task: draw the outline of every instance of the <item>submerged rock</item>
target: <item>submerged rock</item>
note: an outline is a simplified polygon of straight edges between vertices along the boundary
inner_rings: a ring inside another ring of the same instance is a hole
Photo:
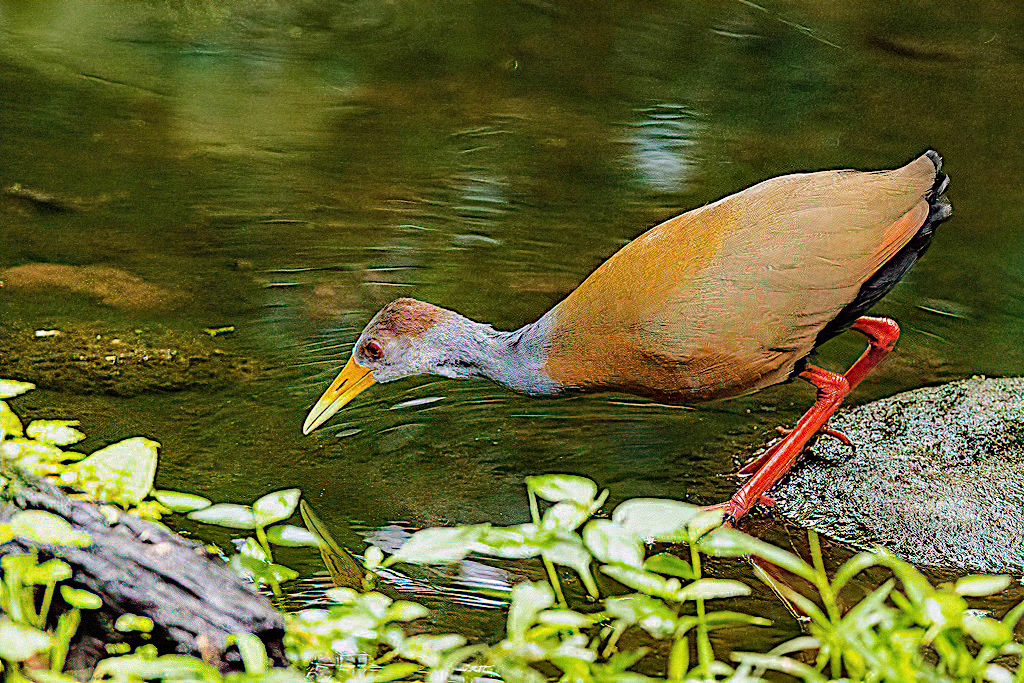
[[[833,439],[821,437],[790,476],[771,491],[778,511],[800,524],[859,548],[883,547],[916,564],[976,571],[1021,573],[1024,569],[1024,378],[974,379],[914,390],[871,403],[835,417],[829,425],[847,434],[856,445],[853,450]]]
[[[6,288],[31,292],[55,289],[64,289],[98,298],[104,303],[114,307],[130,309],[172,308],[184,303],[184,298],[180,293],[147,282],[127,272],[113,267],[98,265],[77,266],[63,264],[33,263],[10,268],[0,271],[0,279]]]
[[[0,361],[3,376],[34,382],[39,388],[76,393],[132,396],[155,391],[161,392],[187,390],[198,387],[213,388],[248,381],[259,377],[264,370],[259,362],[218,348],[221,336],[215,341],[208,335],[191,335],[167,331],[137,330],[118,335],[82,329],[48,330],[31,330],[4,326],[0,331]]]

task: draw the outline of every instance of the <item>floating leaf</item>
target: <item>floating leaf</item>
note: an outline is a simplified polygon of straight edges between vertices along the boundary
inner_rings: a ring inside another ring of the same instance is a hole
[[[137,505],[149,494],[155,476],[159,443],[143,437],[134,437],[116,443],[94,452],[83,460],[67,468],[78,475],[76,485],[94,497],[96,501],[116,503],[124,506]]]
[[[79,442],[85,438],[85,434],[75,428],[81,423],[76,420],[34,420],[26,427],[26,435],[30,438],[56,446],[66,446]]]
[[[84,531],[75,529],[64,519],[48,512],[37,510],[27,510],[14,513],[9,522],[9,527],[14,536],[21,537],[39,544],[49,544],[76,547],[84,547],[92,545],[92,538]]]
[[[12,662],[20,662],[30,659],[38,653],[50,649],[53,645],[53,639],[50,635],[30,626],[12,621],[8,616],[0,616],[0,659]]]
[[[479,539],[488,525],[475,525],[447,528],[429,528],[418,531],[411,536],[399,550],[384,562],[385,567],[398,562],[404,562],[414,564],[428,564],[460,561],[470,553],[473,546]]]
[[[78,589],[65,585],[60,585],[60,591],[61,595],[68,604],[79,609],[98,609],[102,607],[102,599],[97,595],[89,591]]]
[[[263,496],[254,502],[252,507],[258,526],[265,526],[291,517],[297,506],[301,493],[300,489],[295,488],[277,491]]]
[[[6,379],[0,379],[0,400],[9,399],[25,393],[37,387],[32,383]]]
[[[525,481],[528,489],[538,496],[550,502],[571,501],[587,507],[593,502],[598,490],[596,483],[589,479],[580,476],[561,474],[547,474],[545,475],[527,477]]]
[[[304,528],[291,525],[275,525],[266,531],[268,540],[273,544],[288,547],[319,547],[319,542],[316,536]]]
[[[179,513],[186,513],[207,508],[211,506],[212,502],[208,499],[198,495],[168,490],[156,490],[151,493],[155,499],[174,512]]]
[[[236,529],[251,530],[257,528],[256,519],[252,509],[246,506],[236,504],[220,503],[209,507],[191,512],[187,516],[190,520]]]

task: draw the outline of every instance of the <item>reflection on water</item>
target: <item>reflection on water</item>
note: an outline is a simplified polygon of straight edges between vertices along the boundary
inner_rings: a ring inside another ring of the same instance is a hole
[[[1010,114],[1024,109],[1024,15],[1017,6],[981,1],[966,16],[959,3],[822,5],[815,3],[628,3],[247,3],[2,0],[0,4],[0,187],[20,186],[55,196],[74,210],[54,211],[9,193],[0,196],[0,270],[37,263],[109,268],[181,297],[178,306],[134,311],[80,289],[0,290],[0,321],[32,330],[98,324],[119,335],[136,329],[201,338],[203,326],[234,324],[237,333],[203,343],[258,360],[271,371],[245,386],[121,398],[40,391],[25,398],[23,410],[81,418],[95,445],[141,432],[164,443],[159,484],[227,500],[250,500],[269,490],[298,485],[346,543],[361,544],[344,521],[358,518],[371,531],[403,518],[411,528],[453,522],[515,523],[528,517],[522,477],[551,470],[581,473],[612,489],[612,502],[631,496],[671,496],[699,502],[719,501],[731,492],[733,461],[804,411],[814,394],[799,382],[739,400],[691,408],[665,407],[615,396],[531,400],[487,383],[423,379],[377,387],[308,439],[298,431],[307,409],[341,366],[358,332],[380,306],[398,296],[416,296],[509,330],[534,319],[574,288],[595,266],[647,226],[778,173],[827,167],[892,167],[933,146],[945,155],[955,212],[924,259],[878,309],[899,318],[905,332],[895,355],[855,393],[855,403],[950,378],[1024,373],[1024,213],[1024,118]],[[843,368],[862,350],[859,336],[846,334],[821,349],[820,364]],[[769,596],[761,596],[760,613],[780,611]]]
[[[668,192],[678,192],[684,189],[689,176],[695,171],[694,150],[699,129],[693,113],[678,105],[661,104],[637,111],[638,120],[631,124],[630,142],[633,147],[633,167],[640,178],[655,191]]]

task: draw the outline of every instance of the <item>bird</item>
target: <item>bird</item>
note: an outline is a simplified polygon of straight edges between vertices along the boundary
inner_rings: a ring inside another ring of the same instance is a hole
[[[597,267],[577,288],[533,322],[512,331],[500,331],[439,306],[405,297],[382,307],[360,334],[344,367],[309,412],[301,431],[307,435],[371,385],[426,373],[452,378],[484,377],[522,393],[539,396],[611,391],[648,397],[668,404],[692,404],[749,394],[800,377],[817,388],[815,403],[784,437],[738,473],[749,477],[729,500],[719,504],[726,524],[734,525],[757,504],[771,505],[769,489],[791,468],[808,442],[820,432],[831,433],[826,423],[850,391],[889,353],[900,333],[896,321],[864,314],[898,283],[930,245],[936,226],[949,217],[953,209],[945,194],[948,182],[939,154],[931,149],[894,170],[826,170],[777,176],[667,220],[643,232]],[[814,366],[809,359],[819,346],[849,328],[866,336],[869,347],[845,374]]]

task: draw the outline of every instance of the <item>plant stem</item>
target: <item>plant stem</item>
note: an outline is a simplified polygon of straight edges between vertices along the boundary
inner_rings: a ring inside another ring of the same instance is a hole
[[[709,639],[708,632],[704,599],[698,597],[695,601],[696,605],[697,627],[696,646],[700,670],[704,676],[710,675],[710,665],[714,659],[714,653]],[[700,554],[697,548],[697,538],[695,532],[691,527],[688,531],[691,560],[695,581],[701,578]]]
[[[262,525],[257,525],[255,529],[257,540],[266,553],[268,563],[274,563],[274,560],[271,547],[267,536],[265,530]]]
[[[832,634],[841,622],[841,616],[833,589],[825,569],[819,538],[814,530],[808,530],[808,540],[813,564],[815,571],[815,582],[827,612],[830,624]],[[840,678],[842,669],[842,654],[841,649],[833,645],[830,649],[830,670],[833,678]]]
[[[541,559],[547,573],[549,581],[555,593],[557,601],[560,607],[567,609],[568,605],[563,592],[553,563],[542,554]],[[528,489],[528,494],[531,516],[534,523],[539,529],[541,522],[538,501],[533,491]]]

